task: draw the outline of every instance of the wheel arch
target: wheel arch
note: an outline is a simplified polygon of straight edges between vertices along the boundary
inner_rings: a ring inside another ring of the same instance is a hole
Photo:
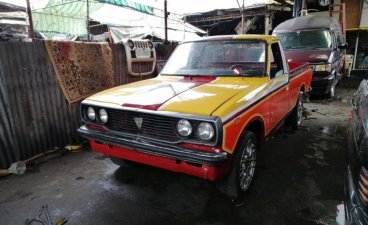
[[[246,130],[248,130],[253,132],[256,134],[258,141],[258,146],[259,146],[264,143],[265,137],[265,125],[263,119],[259,117],[256,117],[254,118],[248,122],[248,123],[245,127],[242,132],[242,136]]]
[[[246,131],[252,131],[257,136],[258,146],[260,146],[264,143],[265,139],[265,124],[263,120],[260,116],[255,116],[250,120],[248,121],[242,130],[241,134],[236,144],[236,149],[235,147],[234,153],[237,151],[239,144]]]

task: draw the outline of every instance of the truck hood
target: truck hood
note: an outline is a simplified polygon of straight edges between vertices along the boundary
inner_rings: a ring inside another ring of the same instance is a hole
[[[267,82],[267,78],[252,78],[230,77],[200,76],[196,77],[190,76],[159,76],[156,78],[137,82],[113,88],[99,93],[87,98],[85,102],[104,103],[111,105],[128,107],[133,108],[160,111],[167,111],[201,115],[210,115],[223,104],[241,91],[246,91],[250,92],[260,86]]]
[[[285,56],[289,63],[290,62],[300,62],[319,63],[326,63],[330,61],[330,59],[332,51],[331,49],[325,50],[307,50],[303,49],[305,50],[293,50],[283,51],[285,52]]]

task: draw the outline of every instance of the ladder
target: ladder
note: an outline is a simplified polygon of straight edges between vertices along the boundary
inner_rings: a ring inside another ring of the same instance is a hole
[[[334,17],[332,16],[336,13],[340,14],[339,15],[339,22],[342,28],[342,31],[345,38],[346,40],[346,20],[345,7],[345,3],[341,3],[339,4],[330,4],[329,7],[329,13],[330,17]]]

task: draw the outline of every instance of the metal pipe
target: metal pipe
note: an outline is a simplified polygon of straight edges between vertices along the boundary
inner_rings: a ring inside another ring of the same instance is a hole
[[[27,6],[27,11],[29,23],[29,27],[28,31],[29,37],[33,39],[34,37],[35,39],[35,36],[33,24],[32,13],[30,5],[30,1],[28,0],[26,0]]]
[[[185,32],[186,21],[186,17],[184,17],[183,20],[183,40],[185,40],[185,34],[186,30]]]
[[[241,34],[244,34],[244,10],[242,10],[242,19],[241,30]]]
[[[87,0],[86,3],[87,10],[86,11],[87,16],[86,20],[87,19],[86,24],[87,28],[86,26],[87,30],[87,40],[89,43],[90,39],[90,34],[89,19],[89,0]]]
[[[167,29],[168,31],[167,24],[167,19],[168,15],[167,10],[167,0],[165,0],[164,3],[164,15],[165,31],[165,42],[166,44],[168,40],[168,36]]]
[[[244,6],[244,0],[243,0],[242,9],[242,32],[240,33],[245,34],[244,29],[244,21],[245,23],[244,19],[244,15],[245,11]]]
[[[265,35],[268,35],[269,33],[269,15],[267,5],[265,7]]]
[[[359,38],[360,30],[358,30],[358,32],[355,46],[355,50],[353,64],[353,69],[357,69],[354,67],[356,67],[356,63],[357,53],[358,48]]]

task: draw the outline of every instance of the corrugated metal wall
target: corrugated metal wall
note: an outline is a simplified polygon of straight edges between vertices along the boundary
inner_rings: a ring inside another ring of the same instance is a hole
[[[79,142],[76,130],[81,124],[79,116],[79,103],[68,104],[59,85],[50,60],[43,42],[35,42],[33,43],[0,43],[0,168],[6,168],[13,162],[26,159],[30,157],[56,147],[61,148],[68,144]],[[123,84],[153,77],[154,76],[135,77],[127,75],[126,63],[124,50],[121,45],[112,44],[114,72],[116,77],[117,85]]]
[[[3,97],[0,101],[2,123],[9,125],[2,129],[0,139],[3,144],[0,144],[1,152],[1,168],[7,167],[12,162],[25,159],[55,147],[61,147],[68,143],[75,142],[77,137],[75,131],[79,124],[79,104],[73,104],[69,105],[64,96],[57,79],[50,61],[45,46],[42,42],[34,43],[0,43],[0,56],[1,92]]]
[[[9,100],[8,92],[6,88],[4,73],[2,67],[0,67],[0,167],[8,164],[15,159],[15,155],[17,155],[20,153],[13,152],[14,146],[15,145],[12,130],[13,125],[12,122],[13,122],[10,110],[9,109]],[[3,53],[0,48],[0,57],[3,57]]]

